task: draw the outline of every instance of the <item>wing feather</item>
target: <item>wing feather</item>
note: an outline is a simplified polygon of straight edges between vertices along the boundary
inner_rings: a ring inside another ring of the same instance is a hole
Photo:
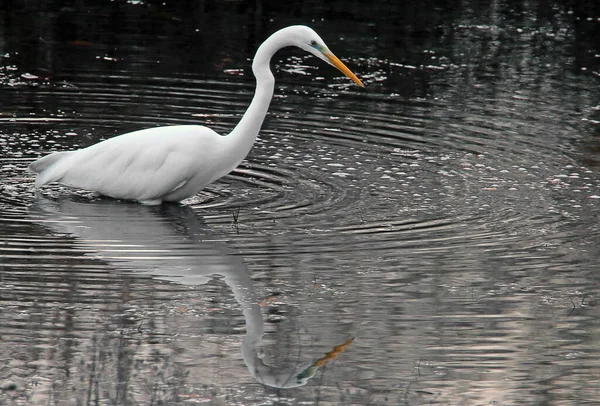
[[[207,150],[218,148],[218,134],[208,128],[200,126],[175,126],[156,128],[134,132],[110,139],[81,150],[70,152],[58,158],[52,158],[55,154],[45,157],[31,165],[32,170],[40,173],[38,180],[43,179],[43,184],[56,181],[69,186],[97,192],[111,197],[143,201],[160,201],[162,197],[182,188],[192,179],[202,187],[201,173],[211,166],[212,162],[199,162],[198,156],[205,156]]]

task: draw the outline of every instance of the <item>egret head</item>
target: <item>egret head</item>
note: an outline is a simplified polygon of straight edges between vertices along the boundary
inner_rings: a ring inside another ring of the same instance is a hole
[[[325,43],[315,31],[308,27],[304,26],[295,26],[293,27],[295,40],[295,45],[314,55],[335,67],[359,86],[364,87],[363,83],[358,79],[354,73],[331,52]]]

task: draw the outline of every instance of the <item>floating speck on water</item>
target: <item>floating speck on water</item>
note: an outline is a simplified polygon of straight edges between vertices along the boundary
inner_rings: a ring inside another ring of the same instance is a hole
[[[21,78],[28,80],[34,80],[39,78],[38,76],[28,73],[23,73],[21,76]]]

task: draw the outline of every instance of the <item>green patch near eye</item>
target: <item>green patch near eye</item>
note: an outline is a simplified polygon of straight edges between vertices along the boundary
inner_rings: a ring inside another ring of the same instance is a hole
[[[301,380],[312,377],[315,374],[316,370],[317,369],[311,366],[303,371],[297,375],[297,380]]]
[[[310,46],[314,48],[320,52],[324,53],[325,52],[325,48],[321,45],[314,41],[313,40],[310,44]]]

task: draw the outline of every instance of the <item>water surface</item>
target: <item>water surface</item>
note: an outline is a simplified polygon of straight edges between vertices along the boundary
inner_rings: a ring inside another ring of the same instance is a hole
[[[336,404],[377,405],[586,404],[598,399],[600,365],[597,310],[600,180],[598,166],[599,7],[565,7],[542,1],[530,4],[505,1],[488,4],[436,2],[435,7],[411,8],[389,3],[360,10],[346,2],[304,5],[285,10],[236,2],[190,9],[137,2],[79,10],[66,7],[46,18],[45,10],[16,7],[2,11],[1,40],[0,225],[0,404]],[[203,123],[226,134],[242,115],[255,89],[248,62],[259,43],[278,27],[298,23],[310,24],[368,87],[359,90],[331,68],[297,50],[285,50],[275,55],[276,94],[259,140],[240,168],[180,206],[150,207],[104,199],[55,185],[36,195],[27,165],[42,153],[83,147],[127,131],[159,125]]]

